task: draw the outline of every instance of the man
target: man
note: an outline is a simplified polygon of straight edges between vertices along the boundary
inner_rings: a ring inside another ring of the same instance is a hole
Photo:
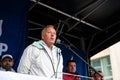
[[[3,71],[10,71],[14,72],[16,71],[12,68],[14,64],[14,61],[12,55],[8,54],[6,54],[2,56],[1,61],[1,65],[0,70]]]
[[[76,61],[72,60],[69,60],[66,65],[66,72],[63,76],[63,80],[80,80],[80,76],[77,72],[76,74]]]
[[[25,49],[22,57],[19,64],[18,68],[18,72],[27,74],[40,76],[52,78],[54,77],[57,78],[61,78],[62,80],[62,74],[63,64],[63,60],[61,52],[61,50],[55,46],[54,45],[56,38],[56,31],[52,25],[49,25],[43,29],[41,34],[42,40],[36,41],[30,45]],[[61,75],[58,75],[59,74]]]
[[[99,72],[95,72],[94,75],[94,80],[105,80],[103,79],[103,75],[102,71],[97,71]]]

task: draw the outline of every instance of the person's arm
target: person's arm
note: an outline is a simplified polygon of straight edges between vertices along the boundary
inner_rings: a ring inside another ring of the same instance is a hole
[[[28,46],[24,51],[20,61],[19,64],[17,71],[19,73],[29,74],[30,68],[32,61],[32,57],[34,53],[33,52],[32,46]]]

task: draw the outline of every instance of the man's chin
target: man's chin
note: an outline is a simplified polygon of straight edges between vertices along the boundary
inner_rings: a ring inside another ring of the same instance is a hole
[[[53,44],[56,42],[52,41],[49,43]]]

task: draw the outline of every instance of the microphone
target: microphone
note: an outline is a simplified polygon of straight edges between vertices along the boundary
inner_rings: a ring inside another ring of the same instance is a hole
[[[56,40],[56,44],[61,44],[61,40],[59,38],[57,39]]]
[[[62,41],[58,38],[57,40],[56,38],[56,43],[54,44],[59,45],[61,45],[69,49],[70,45],[69,45],[63,41]]]

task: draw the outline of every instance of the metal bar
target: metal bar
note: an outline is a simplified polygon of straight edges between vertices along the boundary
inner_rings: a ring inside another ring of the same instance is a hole
[[[100,1],[102,0],[99,0],[97,1],[92,4],[87,6],[87,7],[76,13],[75,12],[75,16],[76,16],[86,10],[90,7],[91,7]]]
[[[119,31],[115,33],[108,38],[101,42],[96,46],[93,48],[89,50],[89,52],[93,50],[101,45],[105,42],[113,37],[119,33],[120,33],[120,29]]]
[[[70,27],[67,31],[73,30],[72,29],[77,26],[80,22],[75,23],[72,27]]]
[[[98,0],[98,1],[91,5],[83,9],[74,15],[76,16],[85,10],[92,6],[102,0]],[[81,19],[82,20],[83,20],[91,14],[97,9],[102,5],[100,5],[98,6],[94,9],[88,14]],[[66,31],[69,31],[73,29],[73,28],[77,26],[80,22],[78,22],[75,24]],[[69,17],[67,20],[66,18],[66,21],[70,19]],[[105,1],[104,0],[104,2],[105,2]]]
[[[42,30],[44,28],[29,28],[28,30],[30,31],[31,30]]]
[[[57,25],[56,32],[58,32],[59,26],[60,28],[61,20],[59,20],[58,27]]]
[[[37,2],[33,4],[29,9],[30,12],[33,8],[34,8],[38,1],[39,3],[40,0],[37,1]]]
[[[63,23],[62,26],[58,35],[59,37],[62,32],[64,25]]]
[[[68,34],[69,33],[64,33],[65,35],[75,38],[80,40],[80,38],[74,35]]]
[[[81,60],[86,64],[97,73],[101,76],[101,74],[100,74],[95,70],[97,69],[95,69],[84,59],[79,55],[78,56],[77,52],[74,51],[70,46],[71,45],[62,44],[74,54]]]
[[[98,2],[99,2],[99,0],[94,3],[90,5],[89,5],[85,8],[78,12],[74,14],[76,16],[84,11]],[[71,18],[69,18],[64,21],[67,21]],[[100,0],[100,1],[101,1],[102,0]]]
[[[90,42],[87,49],[87,54],[93,42],[93,40],[95,35],[91,37]]]
[[[57,9],[47,5],[41,2],[37,2],[36,0],[32,0],[30,1],[36,2],[40,5],[41,5],[50,9],[64,15],[71,18],[75,20],[83,23],[89,26],[98,30],[102,31],[102,29],[94,25],[82,20],[78,18],[68,14]]]
[[[28,21],[29,23],[39,26],[44,27],[44,25],[42,25],[36,22],[29,20]]]
[[[93,80],[93,77],[89,77],[81,75],[77,75],[69,73],[62,72],[64,73],[62,74],[68,75],[77,76],[81,78],[85,78],[88,79]]]
[[[92,10],[92,11],[82,18],[82,20],[83,20],[93,13],[93,12],[103,5],[107,0],[104,0],[101,4],[96,7],[94,7],[96,8]]]
[[[74,45],[67,39],[65,37],[61,36],[64,40],[68,42],[71,46],[78,50],[78,48]]]
[[[33,38],[35,37],[28,36],[29,39],[36,40],[40,40],[37,38]]]

